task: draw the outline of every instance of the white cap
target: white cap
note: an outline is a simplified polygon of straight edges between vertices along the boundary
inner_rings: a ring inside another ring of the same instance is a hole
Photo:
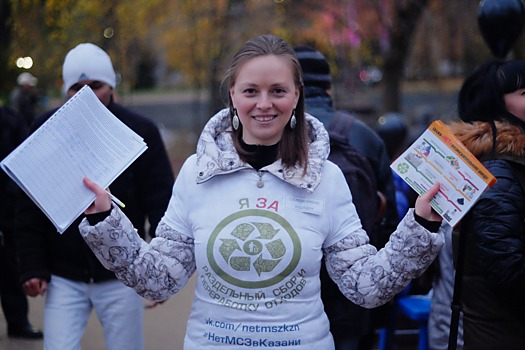
[[[62,73],[64,84],[64,90],[67,91],[75,84],[81,81],[88,80],[104,82],[113,88],[116,86],[116,75],[109,55],[101,48],[91,43],[82,43],[69,51],[65,58],[63,66]]]
[[[28,72],[22,72],[17,78],[17,84],[21,86],[24,85],[28,85],[33,87],[37,85],[38,81],[38,79],[30,73]]]

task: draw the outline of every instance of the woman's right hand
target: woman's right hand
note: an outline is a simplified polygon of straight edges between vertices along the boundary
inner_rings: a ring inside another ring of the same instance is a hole
[[[84,183],[86,187],[96,194],[96,198],[94,202],[87,208],[84,214],[88,215],[107,211],[111,209],[112,205],[111,200],[107,192],[98,185],[90,180],[86,176],[84,179]]]
[[[24,282],[22,286],[25,292],[28,296],[35,297],[39,295],[44,295],[47,289],[47,282],[45,279],[37,278],[32,278]]]

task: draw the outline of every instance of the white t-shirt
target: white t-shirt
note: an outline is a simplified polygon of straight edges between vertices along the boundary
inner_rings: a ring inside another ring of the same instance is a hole
[[[324,165],[323,181],[313,193],[297,188],[264,171],[261,176],[253,169],[241,170],[232,174],[216,176],[201,184],[195,184],[196,156],[187,159],[177,179],[172,200],[163,221],[176,231],[194,238],[197,267],[197,284],[185,341],[185,349],[240,349],[247,348],[310,349],[324,350],[334,348],[319,292],[319,273],[323,247],[330,246],[361,227],[348,187],[340,170],[329,161]]]

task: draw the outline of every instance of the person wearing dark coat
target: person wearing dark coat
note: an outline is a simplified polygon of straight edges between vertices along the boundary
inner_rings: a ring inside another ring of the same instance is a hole
[[[384,323],[392,305],[388,304],[373,310],[369,310],[356,306],[345,298],[327,276],[322,268],[321,276],[322,286],[321,294],[327,315],[330,321],[330,330],[334,337],[335,345],[337,350],[357,349],[371,349],[375,341],[375,329],[380,328]],[[376,243],[378,250],[387,242],[390,234],[400,221],[397,210],[394,179],[390,167],[391,162],[385,144],[376,132],[362,121],[356,117],[353,121],[348,133],[348,143],[368,159],[376,176],[378,190],[382,192],[386,199],[386,210],[385,215],[379,227],[379,239]],[[336,112],[331,95],[332,82],[329,65],[324,55],[317,50],[307,45],[303,45],[293,48],[303,71],[303,77],[306,111],[321,121],[327,129]]]
[[[79,349],[83,332],[92,309],[94,308],[104,330],[107,349],[133,349],[140,350],[144,347],[142,318],[143,302],[135,291],[119,282],[113,273],[102,266],[81,237],[78,228],[82,215],[62,234],[58,233],[53,225],[39,208],[26,196],[22,196],[18,212],[18,242],[22,283],[27,294],[31,296],[46,294],[44,313],[44,348],[49,349]],[[66,56],[63,66],[64,88],[69,98],[86,85],[92,89],[102,103],[120,120],[143,138],[149,148],[109,186],[110,192],[127,205],[124,210],[136,227],[140,236],[145,237],[147,233],[153,237],[156,228],[167,207],[174,182],[174,176],[166,150],[157,127],[152,121],[117,104],[113,98],[113,89],[116,84],[116,77],[109,55],[99,47],[90,43],[83,43],[72,49]],[[55,111],[50,111],[37,118],[31,129],[35,130],[47,120]]]
[[[5,172],[0,171],[0,296],[2,308],[7,325],[7,337],[31,339],[39,339],[43,337],[42,332],[32,326],[28,319],[29,306],[26,295],[19,282],[19,274],[15,241],[15,223],[14,219],[18,188]],[[5,106],[0,106],[0,162],[24,140],[28,132],[28,128],[23,118],[12,108]]]
[[[17,85],[10,94],[9,103],[10,107],[17,111],[18,114],[26,123],[29,127],[37,115],[39,108],[39,104],[41,97],[41,93],[37,87],[38,79],[29,72],[22,72],[17,78]]]
[[[465,80],[459,93],[458,110],[461,120],[448,124],[451,130],[497,179],[495,185],[482,194],[479,200],[461,221],[459,230],[466,240],[462,286],[463,333],[464,349],[482,350],[487,349],[523,349],[525,345],[525,193],[521,180],[525,175],[525,61],[512,61],[493,60],[480,67]]]

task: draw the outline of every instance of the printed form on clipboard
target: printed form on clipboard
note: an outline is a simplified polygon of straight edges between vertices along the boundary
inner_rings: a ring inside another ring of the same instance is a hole
[[[440,189],[431,202],[431,206],[452,226],[455,226],[474,204],[485,190],[495,183],[496,179],[482,164],[453,134],[441,120],[433,122],[411,146],[390,165],[392,169],[420,195],[426,192],[436,181],[440,183]]]
[[[142,138],[121,121],[102,104],[90,87],[84,86],[1,162],[0,166],[46,215],[55,226],[58,232],[63,233],[87,208],[95,200],[95,195],[83,183],[83,178],[87,176],[102,187],[106,188],[148,148]]]

